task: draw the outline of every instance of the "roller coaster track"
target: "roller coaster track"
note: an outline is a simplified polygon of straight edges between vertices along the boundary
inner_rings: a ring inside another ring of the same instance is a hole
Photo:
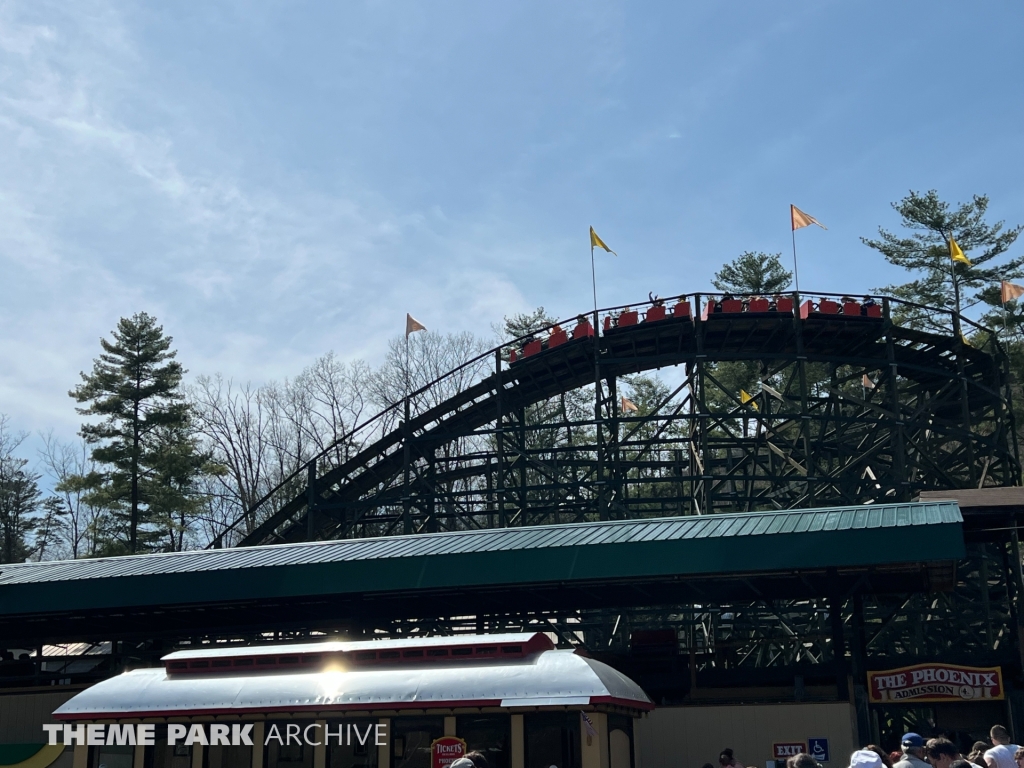
[[[891,319],[899,300],[876,296],[875,317],[828,301],[813,305],[795,294],[770,309],[759,303],[721,302],[717,295],[693,294],[664,307],[650,303],[599,310],[492,349],[416,391],[343,436],[264,497],[217,538],[212,547],[540,523],[911,499],[920,490],[1018,484],[1020,473],[1005,357],[992,331],[940,310],[928,310],[953,330],[946,335],[901,327]],[[665,368],[679,378],[670,392],[634,411],[624,411],[617,387],[624,376]],[[737,369],[754,375],[749,401],[733,386]]]

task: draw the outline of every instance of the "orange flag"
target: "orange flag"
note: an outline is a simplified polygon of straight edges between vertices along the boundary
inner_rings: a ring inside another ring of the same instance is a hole
[[[426,327],[419,322],[409,314],[407,312],[406,331],[406,338],[408,338],[410,334],[419,331],[427,331]]]
[[[638,407],[630,400],[623,395],[621,398],[621,408],[622,412],[638,412]]]
[[[796,230],[813,224],[827,230],[828,229],[813,217],[800,210],[796,206],[791,204],[791,216],[792,230]]]
[[[1024,287],[1005,281],[1001,281],[1001,302],[1005,304],[1006,302],[1017,299],[1024,295]]]

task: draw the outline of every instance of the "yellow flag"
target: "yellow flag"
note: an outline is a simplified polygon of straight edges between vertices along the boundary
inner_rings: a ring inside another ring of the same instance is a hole
[[[796,206],[791,204],[791,222],[793,231],[813,224],[827,230],[828,229],[813,217],[797,208]]]
[[[406,338],[408,338],[410,334],[419,331],[425,331],[428,329],[407,313],[406,332]]]
[[[746,392],[745,390],[741,389],[740,394],[741,404],[745,405],[749,404],[755,411],[759,410],[757,404],[754,400],[753,396]]]
[[[1002,303],[1017,299],[1024,295],[1024,287],[1005,281],[1001,281],[1001,299]]]
[[[590,226],[590,237],[592,250],[595,247],[603,248],[605,251],[617,256],[617,254],[606,245],[597,234],[594,229]]]
[[[623,395],[621,398],[621,410],[624,412],[638,412],[638,407],[630,400]]]
[[[953,237],[950,234],[949,243],[949,247],[950,255],[953,261],[967,264],[969,266],[973,266]]]

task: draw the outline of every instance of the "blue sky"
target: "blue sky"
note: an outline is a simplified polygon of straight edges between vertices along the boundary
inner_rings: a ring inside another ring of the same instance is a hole
[[[158,316],[192,374],[217,372],[254,383],[289,376],[325,352],[376,362],[410,311],[432,330],[485,331],[504,315],[542,305],[558,316],[574,315],[591,304],[587,227],[592,225],[620,256],[598,255],[601,304],[707,289],[712,272],[744,250],[789,251],[788,205],[793,202],[829,226],[799,231],[802,286],[815,291],[859,292],[901,278],[858,239],[898,222],[889,205],[910,190],[936,189],[951,202],[987,192],[992,220],[1024,221],[1022,97],[1024,6],[1018,2],[613,2],[353,2],[51,3],[36,0],[0,4],[0,404],[17,428],[73,434],[78,421],[67,393],[120,316],[143,310]]]

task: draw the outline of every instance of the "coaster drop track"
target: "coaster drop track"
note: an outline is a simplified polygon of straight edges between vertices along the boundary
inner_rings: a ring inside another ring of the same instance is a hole
[[[992,332],[946,311],[928,310],[934,320],[954,330],[944,335],[902,327],[891,319],[900,300],[877,296],[873,308],[826,299],[814,303],[793,293],[773,304],[696,293],[665,304],[647,303],[592,312],[496,348],[460,366],[342,436],[245,513],[212,543],[216,547],[580,521],[912,500],[919,491],[1017,485],[1020,475],[1006,356]],[[636,411],[622,411],[621,383],[625,376],[666,368],[667,393]],[[735,387],[735,370],[744,366],[755,374],[748,400]]]

